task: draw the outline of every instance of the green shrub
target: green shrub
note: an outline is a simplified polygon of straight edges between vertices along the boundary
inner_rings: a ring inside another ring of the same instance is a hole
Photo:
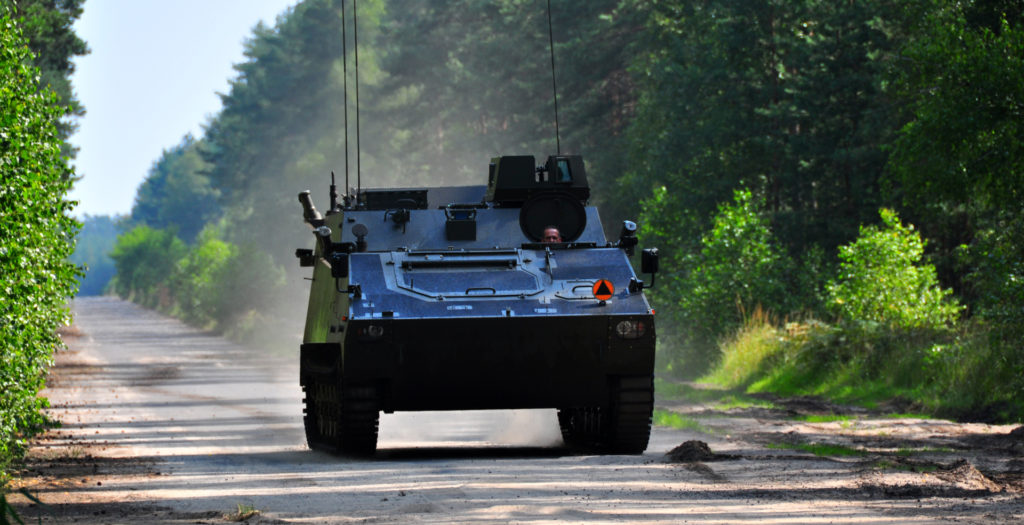
[[[279,329],[268,322],[277,315],[275,308],[285,282],[285,273],[265,251],[255,247],[242,248],[221,238],[222,225],[208,225],[198,236],[194,245],[188,246],[175,236],[173,230],[162,230],[144,226],[138,226],[120,236],[112,253],[118,272],[113,281],[114,289],[120,296],[174,315],[192,325],[221,332],[236,340],[242,340],[254,337],[272,339]]]
[[[183,320],[193,325],[212,329],[224,321],[227,315],[224,311],[226,304],[223,294],[225,290],[220,280],[230,273],[232,261],[237,251],[233,245],[218,238],[216,229],[208,227],[199,234],[195,244],[177,264],[173,281],[174,295],[176,302],[175,309]]]
[[[859,237],[853,243],[840,247],[840,261],[839,276],[828,284],[829,307],[841,320],[878,322],[899,329],[915,329],[919,328],[940,329],[950,326],[957,318],[962,309],[951,295],[951,291],[940,288],[934,266],[921,263],[925,243],[913,226],[901,224],[895,212],[882,208],[881,213],[883,226],[861,226]]]
[[[52,92],[37,85],[38,69],[28,66],[32,58],[16,25],[0,4],[0,298],[0,447],[0,485],[5,477],[8,463],[20,455],[27,439],[46,425],[47,421],[41,410],[47,405],[46,400],[38,396],[54,350],[63,346],[56,329],[71,320],[65,301],[75,293],[77,269],[68,260],[79,225],[69,215],[74,204],[66,199],[74,175],[61,154],[62,143],[56,125],[63,112]]]
[[[701,253],[683,260],[690,272],[676,290],[681,328],[686,334],[680,359],[692,373],[701,373],[720,358],[718,342],[741,326],[744,314],[762,308],[770,312],[786,314],[798,306],[789,276],[795,272],[795,264],[776,243],[761,210],[764,204],[747,189],[735,191],[733,203],[720,205],[710,232],[701,238]]]
[[[977,312],[986,331],[984,342],[987,367],[986,377],[994,383],[991,394],[998,392],[1001,397],[1016,399],[1019,406],[1024,403],[1024,346],[1020,343],[1024,338],[1024,245],[1021,241],[1024,236],[1024,212],[1004,210],[997,219],[993,220],[986,228],[980,229],[975,242],[969,251],[970,262],[975,269],[969,277],[978,298]],[[1017,412],[1024,415],[1024,409]]]
[[[225,266],[225,271],[218,277],[218,284],[220,288],[221,314],[220,320],[228,335],[237,340],[251,340],[255,337],[265,338],[269,341],[275,334],[265,330],[280,331],[280,326],[276,318],[276,303],[282,296],[285,283],[285,270],[276,264],[272,256],[259,248],[250,245],[237,248]]]
[[[111,255],[117,271],[113,284],[114,291],[123,298],[130,298],[136,302],[151,308],[170,309],[173,304],[173,296],[170,284],[179,260],[185,256],[188,247],[170,230],[159,230],[144,226],[138,226],[119,236]]]
[[[998,332],[1010,339],[1018,340],[1024,336],[1024,245],[1021,241],[1024,236],[1024,210],[1007,210],[1000,211],[997,217],[986,220],[984,225],[979,228],[973,245],[968,248],[966,262],[974,268],[968,278],[978,298],[978,310],[982,317],[991,322]]]

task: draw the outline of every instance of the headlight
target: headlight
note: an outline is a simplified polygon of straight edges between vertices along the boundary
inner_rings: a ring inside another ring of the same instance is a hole
[[[646,331],[646,327],[643,321],[637,320],[624,320],[617,323],[615,329],[616,333],[620,338],[627,339],[636,339],[642,337]]]
[[[358,329],[357,334],[360,340],[367,341],[374,341],[382,338],[384,334],[384,328],[380,325],[368,325]]]

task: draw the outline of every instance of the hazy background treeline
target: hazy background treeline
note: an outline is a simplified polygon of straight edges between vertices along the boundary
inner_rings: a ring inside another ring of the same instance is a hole
[[[659,317],[659,369],[668,376],[709,378],[737,388],[823,394],[860,401],[900,395],[929,410],[1015,420],[1024,416],[1022,237],[1022,108],[1024,104],[1024,5],[1010,0],[884,2],[672,0],[552,2],[563,152],[584,154],[606,228],[625,218],[639,218],[644,244],[660,246],[664,259],[654,298]],[[345,174],[344,81],[354,90],[353,27],[348,26],[348,70],[342,66],[341,0],[305,0],[280,17],[274,27],[257,26],[229,93],[201,137],[185,137],[154,163],[112,252],[114,292],[207,327],[292,347],[275,334],[298,334],[307,290],[292,252],[311,243],[294,196],[310,188],[323,208],[330,171]],[[488,158],[501,154],[548,155],[556,149],[545,2],[366,0],[359,2],[360,148],[349,147],[353,186],[357,161],[364,187],[482,183]],[[349,97],[348,123],[355,130],[355,106]]]

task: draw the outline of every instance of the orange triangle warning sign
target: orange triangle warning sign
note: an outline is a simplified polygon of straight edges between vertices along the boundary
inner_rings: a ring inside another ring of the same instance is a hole
[[[602,279],[596,282],[592,288],[592,292],[595,298],[602,301],[605,301],[611,298],[614,292],[614,286],[610,281]]]

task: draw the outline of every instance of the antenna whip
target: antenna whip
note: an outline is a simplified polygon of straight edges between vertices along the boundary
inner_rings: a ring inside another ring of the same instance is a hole
[[[555,71],[555,59],[553,37],[553,32],[551,10],[551,1],[547,0],[547,11],[549,26],[549,45],[551,62],[552,78],[554,101],[554,109],[556,136],[556,153],[560,155],[560,136],[559,129],[558,106],[557,85]]]
[[[360,155],[360,121],[359,117],[360,113],[359,100],[359,65],[358,42],[357,0],[353,0],[354,39],[355,67],[355,100],[356,122],[356,150],[357,192],[357,196],[361,191],[361,178]]]
[[[346,27],[345,4],[344,0],[341,3],[342,30],[343,80],[343,114],[345,158],[345,193],[347,197],[350,190],[349,181],[349,160],[348,155],[349,151],[348,130],[349,132],[348,117],[347,78],[347,44]]]

